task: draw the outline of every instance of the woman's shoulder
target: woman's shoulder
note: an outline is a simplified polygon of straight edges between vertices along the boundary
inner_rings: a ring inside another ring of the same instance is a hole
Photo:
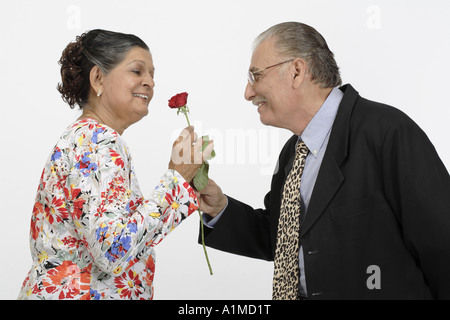
[[[108,126],[101,123],[94,119],[90,118],[86,118],[82,119],[79,119],[69,125],[62,135],[61,139],[66,141],[69,143],[74,143],[78,145],[96,144],[97,145],[108,145],[106,144],[121,142],[120,135],[113,129]]]
[[[119,136],[119,135],[115,130],[108,126],[92,118],[84,118],[82,119],[77,119],[76,121],[69,125],[66,131],[80,132],[93,131],[100,131],[104,132],[113,136]]]

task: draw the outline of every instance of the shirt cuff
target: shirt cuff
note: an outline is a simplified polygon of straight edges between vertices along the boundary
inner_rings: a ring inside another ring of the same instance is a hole
[[[213,218],[206,213],[204,213],[202,214],[203,218],[203,223],[206,227],[213,228],[220,218],[223,213],[226,209],[228,205],[228,197],[226,197],[227,199],[227,203],[223,210],[216,216]]]

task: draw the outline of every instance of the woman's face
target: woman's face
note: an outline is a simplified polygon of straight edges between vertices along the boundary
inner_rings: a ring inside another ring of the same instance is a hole
[[[102,87],[101,104],[115,121],[119,122],[125,128],[141,119],[148,114],[148,105],[153,96],[154,80],[154,67],[152,57],[149,51],[140,47],[136,47],[130,50],[122,62],[118,65],[108,74],[102,78]]]

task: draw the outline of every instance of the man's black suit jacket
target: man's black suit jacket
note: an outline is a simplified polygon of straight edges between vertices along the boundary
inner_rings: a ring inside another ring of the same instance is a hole
[[[450,176],[432,144],[424,133],[410,118],[395,108],[362,98],[350,84],[340,88],[344,93],[332,130],[327,149],[313,191],[308,210],[301,220],[300,241],[303,248],[308,299],[422,299],[437,298],[450,299]],[[280,208],[282,187],[292,164],[295,146],[298,137],[294,135],[285,145],[279,156],[278,169],[273,175],[271,187],[264,200],[265,209],[254,209],[244,203],[229,197],[228,207],[213,229],[207,229],[205,242],[208,246],[236,254],[273,261]],[[372,288],[375,280],[380,288]]]

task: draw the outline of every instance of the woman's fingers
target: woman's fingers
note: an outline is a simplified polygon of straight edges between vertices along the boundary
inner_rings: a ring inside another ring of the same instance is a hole
[[[198,139],[198,135],[195,133],[193,125],[182,130],[180,135],[173,144],[172,155],[171,161],[169,163],[169,168],[177,170],[189,183],[193,177],[194,177],[198,170],[205,160],[210,158],[214,147],[213,141],[209,141],[207,145],[203,151],[203,138]]]
[[[193,126],[189,126],[189,127],[184,128],[177,139],[175,141],[173,145],[174,146],[179,143],[186,142],[190,141],[191,145],[197,139],[197,135],[194,131],[194,127]]]

